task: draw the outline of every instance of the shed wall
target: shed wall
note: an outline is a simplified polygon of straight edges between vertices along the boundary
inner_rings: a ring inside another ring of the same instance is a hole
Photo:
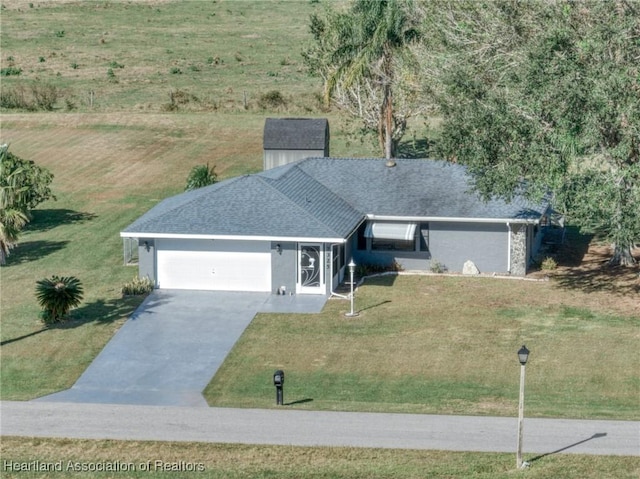
[[[263,169],[266,170],[279,166],[281,166],[300,160],[311,157],[322,157],[326,156],[324,150],[264,150]]]

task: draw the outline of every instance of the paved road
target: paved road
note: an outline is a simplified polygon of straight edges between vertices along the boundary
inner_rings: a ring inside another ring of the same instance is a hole
[[[102,439],[184,441],[312,446],[342,446],[492,452],[515,452],[518,419],[510,418],[301,411],[284,408],[272,410],[189,407],[83,404],[69,404],[53,402],[0,402],[0,435]],[[563,420],[553,419],[525,419],[523,445],[525,459],[530,461],[539,456],[560,452],[601,455],[640,455],[640,422]]]
[[[37,399],[43,401],[118,404],[187,406],[208,406],[201,394],[247,326],[258,312],[283,312],[312,313],[321,311],[326,301],[326,297],[305,295],[281,296],[265,293],[173,290],[155,290],[124,324],[72,387],[67,390]]]

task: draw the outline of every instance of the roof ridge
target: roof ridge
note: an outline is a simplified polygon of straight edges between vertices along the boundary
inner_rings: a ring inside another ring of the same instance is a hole
[[[314,212],[300,204],[274,185],[291,175],[294,171],[298,172],[319,186],[328,193],[342,202],[354,211],[364,216],[363,212],[356,208],[335,192],[300,168],[298,163],[293,165],[293,166],[277,178],[264,177],[259,175],[255,175],[263,182],[297,208],[313,218],[317,222],[336,234],[340,234],[335,228],[317,216]]]

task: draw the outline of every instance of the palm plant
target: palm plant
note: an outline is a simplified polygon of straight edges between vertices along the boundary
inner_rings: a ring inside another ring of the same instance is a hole
[[[67,277],[59,277],[54,275],[50,278],[37,281],[36,286],[36,297],[40,305],[43,309],[42,318],[45,323],[52,323],[62,321],[68,314],[70,309],[79,305],[83,297],[83,288],[79,279],[73,276]]]
[[[18,237],[19,233],[29,220],[28,213],[19,200],[25,189],[20,186],[21,168],[11,170],[7,163],[8,155],[8,145],[0,145],[0,265],[4,265],[11,249],[17,244]]]
[[[187,191],[192,190],[213,184],[217,181],[217,175],[215,171],[215,165],[210,168],[208,163],[207,165],[198,165],[192,168],[188,176],[185,190]]]
[[[27,214],[25,211],[15,208],[0,208],[0,265],[4,265],[11,249],[17,244],[19,234],[22,229],[27,223],[29,219]]]
[[[362,117],[364,104],[370,99],[377,103],[376,120],[379,140],[388,161],[394,154],[394,123],[399,122],[394,113],[394,90],[398,85],[401,69],[416,63],[409,46],[420,37],[417,16],[410,1],[392,0],[355,0],[347,13],[331,13],[325,21],[313,15],[311,27],[317,46],[304,53],[308,65],[313,72],[321,75],[325,83],[325,101],[346,90],[351,90],[351,101],[355,101]]]

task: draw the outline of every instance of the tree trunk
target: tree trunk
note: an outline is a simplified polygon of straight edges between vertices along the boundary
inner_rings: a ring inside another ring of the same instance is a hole
[[[613,257],[609,260],[608,264],[611,266],[631,266],[636,264],[636,261],[633,256],[631,252],[631,246],[627,244],[627,246],[615,244]]]
[[[385,97],[385,141],[385,154],[388,161],[393,158],[392,138],[393,130],[393,124],[392,95],[391,90],[389,86],[386,87],[387,91]]]

